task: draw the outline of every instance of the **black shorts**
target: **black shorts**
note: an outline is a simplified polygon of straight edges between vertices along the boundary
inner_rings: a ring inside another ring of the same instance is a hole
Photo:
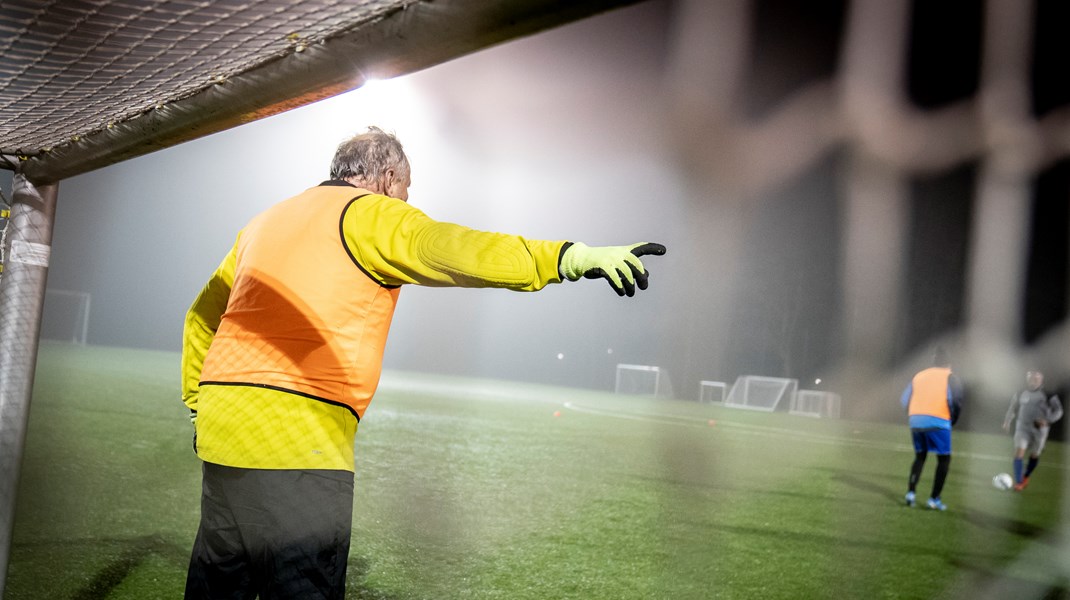
[[[251,599],[259,595],[260,600],[299,599],[344,599],[345,579],[351,531],[354,477],[352,472],[335,470],[268,470],[236,468],[203,463],[201,519],[191,558],[185,592],[185,599]]]

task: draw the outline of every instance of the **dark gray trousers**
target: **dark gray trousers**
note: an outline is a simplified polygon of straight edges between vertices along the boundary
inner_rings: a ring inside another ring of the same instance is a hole
[[[343,600],[345,591],[345,579],[351,529],[354,479],[352,472],[333,470],[265,470],[236,468],[203,463],[201,519],[190,562],[185,593],[186,600],[259,599]]]

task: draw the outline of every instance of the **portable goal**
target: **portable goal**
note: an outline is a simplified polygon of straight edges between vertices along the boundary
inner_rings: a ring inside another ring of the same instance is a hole
[[[91,295],[86,292],[65,290],[47,289],[45,295],[45,301],[40,334],[41,338],[69,342],[82,345],[87,343],[88,328],[91,300]]]
[[[841,397],[836,393],[814,390],[799,390],[796,394],[790,410],[791,414],[824,418],[841,418]]]
[[[771,412],[786,407],[792,406],[798,387],[798,379],[768,377],[751,375],[745,375],[738,377],[727,397],[724,404],[729,407]]]
[[[725,403],[728,393],[726,382],[702,380],[700,384],[699,402],[704,404],[708,403],[721,404]]]
[[[662,367],[646,365],[618,364],[616,368],[615,386],[614,393],[658,397],[673,397],[672,387],[667,373]]]

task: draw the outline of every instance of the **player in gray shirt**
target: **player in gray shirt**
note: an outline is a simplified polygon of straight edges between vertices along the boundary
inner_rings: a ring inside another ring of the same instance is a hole
[[[1012,420],[1017,419],[1014,435],[1015,458],[1014,463],[1015,491],[1022,491],[1028,484],[1030,475],[1036,467],[1048,436],[1051,424],[1059,420],[1063,415],[1063,408],[1058,395],[1048,396],[1043,389],[1043,373],[1037,370],[1031,370],[1026,373],[1026,389],[1016,394],[1012,399],[1003,424],[1004,431],[1008,431]],[[1023,476],[1023,460],[1028,450],[1030,457]]]

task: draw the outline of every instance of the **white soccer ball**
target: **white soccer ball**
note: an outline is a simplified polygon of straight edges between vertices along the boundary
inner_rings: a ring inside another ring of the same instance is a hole
[[[1010,474],[1006,473],[1001,473],[992,477],[992,483],[997,489],[1004,490],[1010,490],[1013,486],[1014,482]]]

